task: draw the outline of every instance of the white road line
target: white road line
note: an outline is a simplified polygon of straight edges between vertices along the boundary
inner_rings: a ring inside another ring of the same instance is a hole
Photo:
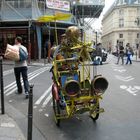
[[[43,109],[48,103],[51,99],[52,97],[52,95],[51,92],[44,102],[42,106]]]
[[[14,72],[13,68],[11,71],[11,69],[3,72],[3,76],[5,76]]]
[[[3,89],[5,89],[4,93],[6,93],[12,89],[16,87],[16,82],[11,83],[10,86],[9,85]],[[31,73],[29,74],[29,79],[30,79],[30,77],[34,77],[37,74],[45,71],[44,70],[48,70],[48,68],[45,69],[41,69],[40,71],[37,71],[37,72]],[[23,83],[23,80],[21,79],[21,82]],[[7,87],[8,87],[8,88]],[[7,88],[7,89],[6,89]]]
[[[126,69],[112,69],[115,71],[121,72],[121,73],[126,71]]]
[[[136,94],[139,90],[134,87],[136,86],[132,87],[132,86],[121,85],[120,88],[127,91],[128,92],[133,95],[136,96],[138,94]]]
[[[3,72],[3,76],[5,76],[14,72],[14,70],[12,69],[8,70],[7,70]],[[30,67],[32,66],[28,66],[28,68]]]
[[[124,77],[117,75],[115,75],[116,78],[125,82],[127,82],[133,80],[135,79],[131,76],[125,77]]]
[[[49,92],[50,94],[50,92],[52,88],[52,84],[44,93],[35,103],[35,105],[39,105],[41,102],[45,97]]]
[[[41,70],[45,68],[41,68],[39,69],[38,69],[28,74],[28,76],[32,76],[30,75],[37,73]],[[15,81],[5,87],[4,86],[4,90],[5,90],[16,83]]]
[[[43,70],[32,77],[27,80],[29,81],[36,77],[47,70],[49,69],[47,68]],[[14,92],[15,90],[16,92],[16,88],[14,88],[14,89],[7,93],[6,96],[8,96]],[[22,84],[23,86],[23,81]],[[14,87],[16,86],[15,84]]]

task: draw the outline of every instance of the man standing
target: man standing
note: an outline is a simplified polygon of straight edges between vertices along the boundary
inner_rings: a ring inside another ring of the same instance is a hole
[[[133,52],[132,46],[131,48],[129,43],[127,43],[126,47],[126,51],[127,59],[126,64],[128,64],[130,62],[131,65],[132,63],[131,57],[133,56],[134,53]]]
[[[118,52],[118,59],[117,64],[119,64],[120,57],[122,60],[122,66],[124,63],[124,48],[122,44],[123,43],[119,43]]]
[[[22,93],[22,89],[21,80],[20,78],[22,74],[23,83],[24,83],[25,98],[27,99],[29,96],[29,85],[27,71],[28,67],[27,69],[27,60],[24,60],[20,61],[15,61],[14,73],[15,75],[17,87],[17,92],[15,93],[20,94]],[[22,38],[20,37],[16,37],[15,40],[15,45],[22,49],[24,49],[22,50],[28,54],[26,47],[25,48],[22,44],[21,46],[22,40]]]

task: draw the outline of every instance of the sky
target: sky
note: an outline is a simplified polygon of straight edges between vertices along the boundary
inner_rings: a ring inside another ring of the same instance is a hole
[[[96,30],[96,29],[100,29],[101,27],[101,21],[103,17],[103,16],[107,11],[113,3],[115,0],[105,0],[105,6],[102,13],[101,14],[98,20],[97,18],[95,21],[91,26]]]

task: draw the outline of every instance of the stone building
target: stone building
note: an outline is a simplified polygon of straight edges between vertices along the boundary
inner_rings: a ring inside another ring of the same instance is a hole
[[[123,44],[124,48],[128,42],[131,46],[138,49],[138,48],[140,45],[140,5],[140,0],[116,0],[111,7],[106,13],[103,18],[102,22],[103,28],[102,42],[103,46],[107,48],[107,49],[111,48],[113,52],[114,51],[115,51],[117,43],[121,42]]]

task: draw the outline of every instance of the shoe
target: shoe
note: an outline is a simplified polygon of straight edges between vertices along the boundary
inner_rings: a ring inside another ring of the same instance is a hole
[[[27,91],[25,94],[25,98],[28,99],[29,97],[29,93]]]
[[[28,99],[29,97],[28,93],[26,96],[25,94],[25,98]]]
[[[15,94],[22,94],[22,92],[15,91]]]

